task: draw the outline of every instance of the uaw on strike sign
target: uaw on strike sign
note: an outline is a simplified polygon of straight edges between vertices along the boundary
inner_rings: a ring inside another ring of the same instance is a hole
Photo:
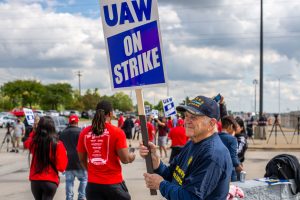
[[[165,73],[162,56],[162,47],[159,27],[157,1],[155,0],[100,0],[101,14],[108,57],[112,85],[113,89],[140,88],[144,86],[163,84],[166,84]]]

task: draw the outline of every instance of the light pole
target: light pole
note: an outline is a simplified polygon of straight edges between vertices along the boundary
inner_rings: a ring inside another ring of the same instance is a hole
[[[259,80],[260,88],[259,86],[260,91],[259,100],[259,118],[263,117],[262,116],[263,110],[263,0],[261,0],[261,4],[260,21],[260,76]]]
[[[258,84],[258,80],[256,79],[253,80],[254,88],[254,112],[256,116],[256,85]]]

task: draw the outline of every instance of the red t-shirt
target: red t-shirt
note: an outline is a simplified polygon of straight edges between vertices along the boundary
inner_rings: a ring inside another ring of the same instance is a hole
[[[150,122],[147,122],[147,127],[148,133],[149,141],[153,142],[154,136],[153,132],[155,131],[154,127],[153,126]]]
[[[123,127],[124,121],[124,117],[122,116],[120,116],[118,120],[118,127],[121,128]]]
[[[36,165],[37,163],[36,158],[34,155],[35,153],[32,149],[31,153],[33,154],[33,157],[30,168],[29,180],[48,181],[56,183],[58,186],[59,182],[59,176],[52,166],[50,166],[42,171],[41,173],[36,173]],[[66,149],[61,141],[58,141],[56,148],[55,162],[55,166],[57,171],[61,172],[65,171],[68,162],[67,153]],[[33,140],[29,140],[27,148],[31,146],[31,141]],[[34,133],[32,133],[32,136],[34,136]],[[50,157],[52,156],[50,152]]]
[[[172,147],[179,146],[184,146],[186,143],[188,139],[188,137],[186,135],[185,128],[180,126],[174,128],[170,131],[169,136],[169,137],[172,141],[171,147],[172,145]]]
[[[170,131],[173,127],[173,123],[172,120],[168,120],[167,125],[167,126],[169,129]]]
[[[127,148],[126,138],[125,134],[121,129],[114,126],[112,124],[106,123],[106,128],[103,134],[99,136],[94,135],[91,130],[91,126],[89,126],[83,130],[80,134],[79,139],[77,146],[77,151],[81,153],[87,153],[88,161],[88,182],[92,183],[101,184],[114,184],[121,183],[123,180],[120,161],[116,150]]]
[[[140,125],[140,121],[141,120],[137,119],[135,121],[135,125],[136,123],[139,127]]]

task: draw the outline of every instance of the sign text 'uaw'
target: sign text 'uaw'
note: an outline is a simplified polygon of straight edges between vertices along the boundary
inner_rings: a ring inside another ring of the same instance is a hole
[[[168,97],[168,98],[162,100],[164,110],[165,116],[165,117],[169,117],[175,115],[176,115],[176,110],[174,102],[172,97]]]
[[[101,14],[108,58],[111,77],[112,86],[114,89],[139,88],[152,85],[166,84],[165,72],[163,63],[161,37],[159,27],[157,1],[153,0],[100,0]]]

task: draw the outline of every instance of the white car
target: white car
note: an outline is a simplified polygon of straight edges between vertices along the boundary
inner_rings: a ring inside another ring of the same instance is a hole
[[[62,110],[62,115],[68,117],[70,116],[70,111],[68,110],[64,110],[63,112]]]
[[[75,110],[70,110],[70,116],[75,114],[76,116],[77,114],[77,117],[81,118],[79,117],[81,117],[81,113],[79,111]]]
[[[41,117],[42,117],[46,115],[44,111],[42,110],[34,110],[33,113],[38,116]]]
[[[58,117],[59,115],[59,113],[55,110],[48,110],[45,114],[49,116],[53,116]]]
[[[1,128],[5,128],[6,127],[8,123],[12,124],[16,122],[17,118],[13,116],[7,115],[1,115],[0,118],[0,126]]]

